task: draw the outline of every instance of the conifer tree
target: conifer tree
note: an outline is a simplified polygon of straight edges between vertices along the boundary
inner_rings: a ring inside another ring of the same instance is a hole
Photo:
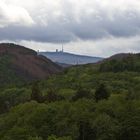
[[[110,94],[105,85],[104,84],[100,84],[98,88],[96,90],[95,94],[95,98],[97,102],[100,100],[104,99],[108,99],[110,95]]]
[[[38,102],[42,102],[42,96],[39,86],[38,82],[36,82],[32,85],[32,89],[31,100],[34,100]]]

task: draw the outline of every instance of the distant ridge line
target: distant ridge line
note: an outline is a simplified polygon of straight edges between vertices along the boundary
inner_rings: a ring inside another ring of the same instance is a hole
[[[105,58],[97,57],[90,56],[84,55],[76,54],[65,52],[59,51],[55,51],[57,52],[40,52],[40,55],[42,55],[50,59],[54,62],[63,64],[74,65],[80,64],[80,65],[82,64],[95,63],[104,59]]]

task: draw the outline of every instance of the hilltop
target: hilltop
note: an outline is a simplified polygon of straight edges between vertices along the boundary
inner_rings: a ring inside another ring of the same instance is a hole
[[[21,83],[24,81],[30,81],[39,79],[43,79],[47,78],[51,75],[57,73],[61,71],[61,67],[54,63],[50,60],[45,57],[37,55],[38,54],[34,51],[25,47],[9,43],[2,43],[4,44],[0,44],[0,82],[1,86],[6,84],[10,84]]]
[[[122,54],[117,54],[110,57],[100,62],[100,71],[105,72],[111,71],[114,72],[131,71],[139,72],[140,70],[140,53],[135,54],[129,53],[120,53]]]

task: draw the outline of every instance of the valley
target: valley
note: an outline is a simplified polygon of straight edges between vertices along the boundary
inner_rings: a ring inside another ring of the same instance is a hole
[[[140,53],[123,55],[117,54],[117,56],[108,58],[96,63],[81,65],[71,66],[63,68],[45,57],[36,54],[36,52],[21,46],[18,46],[14,44],[0,44],[0,113],[0,139],[3,140],[93,140],[93,138],[96,140],[139,140],[140,134]]]

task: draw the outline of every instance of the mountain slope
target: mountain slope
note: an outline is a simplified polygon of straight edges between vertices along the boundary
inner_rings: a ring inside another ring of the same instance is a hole
[[[103,59],[104,58],[96,57],[86,56],[82,55],[78,55],[64,52],[40,52],[40,54],[49,58],[50,59],[54,62],[56,62],[62,64],[67,64],[72,65],[81,64],[94,63],[99,61]]]
[[[128,92],[132,88],[134,92],[135,93],[140,91],[140,54],[131,54],[131,57],[126,57],[120,60],[120,59],[114,60],[116,59],[106,59],[106,60],[101,62],[101,63],[82,65],[77,66],[73,66],[65,70],[63,74],[60,77],[59,75],[54,78],[47,81],[46,85],[50,85],[55,87],[57,89],[72,89],[77,90],[77,88],[82,87],[86,89],[95,88],[99,85],[97,84],[103,83],[109,86],[110,90],[114,92],[115,93],[124,93]]]
[[[38,56],[36,52],[32,50],[18,45],[5,43],[6,44],[0,44],[0,84],[3,85],[11,83],[12,84],[16,83],[15,84],[25,81],[29,81],[39,79],[43,79],[48,77],[51,75],[61,71],[61,67],[56,64],[52,62],[48,59],[42,56]]]
[[[111,56],[111,57],[100,62],[100,71],[105,72],[111,71],[114,72],[131,71],[139,72],[140,70],[140,53],[136,54],[127,53],[125,54],[119,54]]]

